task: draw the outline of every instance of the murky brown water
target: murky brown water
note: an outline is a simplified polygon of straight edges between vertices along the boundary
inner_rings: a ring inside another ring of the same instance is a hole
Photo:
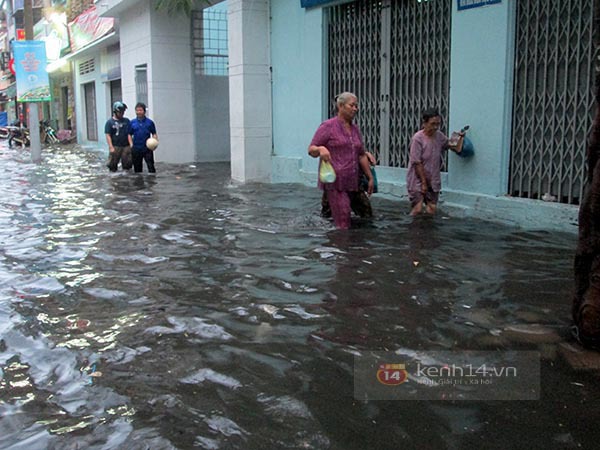
[[[443,216],[414,220],[407,216],[408,205],[373,197],[377,218],[371,222],[356,222],[354,230],[339,232],[318,216],[319,190],[296,185],[231,184],[227,164],[158,165],[158,176],[107,173],[103,155],[70,148],[45,151],[42,165],[29,165],[27,153],[0,147],[0,416],[0,449],[253,449],[302,448],[329,449],[550,448],[593,447],[600,414],[595,402],[600,392],[595,374],[574,372],[557,354],[557,345],[565,339],[569,318],[575,236],[539,231],[522,231],[482,222]],[[358,401],[353,397],[353,357],[374,351],[409,352],[462,349],[484,350],[533,349],[543,352],[540,401],[459,402],[439,401]],[[533,344],[526,330],[539,323],[555,337]]]

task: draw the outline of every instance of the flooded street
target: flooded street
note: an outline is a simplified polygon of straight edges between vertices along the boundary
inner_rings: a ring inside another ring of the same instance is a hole
[[[433,219],[408,217],[408,204],[374,197],[375,221],[357,222],[351,231],[339,232],[319,216],[320,192],[315,188],[292,185],[232,184],[227,164],[157,165],[158,176],[107,173],[104,155],[72,147],[44,151],[42,165],[29,164],[29,153],[0,146],[0,449],[326,449],[593,448],[600,415],[596,400],[600,394],[596,373],[576,372],[559,355],[559,345],[568,340],[575,235],[520,230],[474,220],[448,217],[443,212]],[[419,351],[458,350],[536,350],[542,355],[540,401],[365,401],[354,398],[353,358],[373,352],[393,352],[407,358]]]

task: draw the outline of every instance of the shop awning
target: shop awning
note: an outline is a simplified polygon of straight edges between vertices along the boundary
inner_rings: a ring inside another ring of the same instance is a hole
[[[73,53],[70,53],[64,56],[59,59],[48,64],[47,72],[52,73],[64,66],[70,60],[76,57],[82,57],[100,48],[119,42],[119,35],[114,31],[80,49]]]
[[[16,97],[16,83],[13,83],[4,89],[0,90],[0,96],[5,99],[7,98],[10,99],[14,97]]]

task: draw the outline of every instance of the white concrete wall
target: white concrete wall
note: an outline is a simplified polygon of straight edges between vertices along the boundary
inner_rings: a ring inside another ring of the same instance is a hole
[[[228,0],[228,11],[229,72],[230,76],[229,90],[231,142],[231,174],[233,179],[240,181],[270,181],[272,141],[272,130],[270,68],[270,39],[269,0]]]
[[[192,66],[190,40],[190,19],[184,15],[176,15],[170,16],[163,12],[157,13],[149,2],[130,3],[132,7],[119,12],[122,85],[124,101],[130,108],[127,115],[132,119],[135,115],[133,108],[137,101],[135,89],[135,66],[146,64],[148,71],[148,116],[155,121],[161,145],[155,155],[156,160],[175,163],[191,162],[195,160],[195,141],[193,115]]]
[[[121,78],[121,84],[123,100],[129,107],[125,115],[131,119],[135,117],[134,105],[136,104],[135,66],[148,64],[148,79],[149,85],[152,76],[151,71],[150,13],[149,8],[137,5],[137,7],[124,10],[119,17],[119,23]],[[155,109],[153,104],[149,104],[148,116],[157,122],[157,128],[160,138],[161,124],[154,117]],[[164,160],[164,154],[162,155],[157,151],[155,156],[156,160]],[[160,153],[164,152],[161,145]]]
[[[161,146],[157,155],[160,160],[175,163],[193,162],[196,158],[196,146],[194,128],[194,101],[192,81],[191,19],[183,14],[170,16],[165,12],[157,12],[150,6],[151,18],[151,60],[149,64],[149,102],[153,107],[154,120],[160,128],[159,135]]]

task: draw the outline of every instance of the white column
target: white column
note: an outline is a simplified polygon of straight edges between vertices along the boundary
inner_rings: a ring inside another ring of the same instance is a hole
[[[228,9],[229,69],[230,132],[231,140],[231,175],[234,180],[243,181],[270,181],[270,176],[272,145],[272,113],[270,59],[270,22],[269,18],[270,0],[229,0]]]
[[[39,108],[38,103],[29,103],[29,126],[30,144],[31,158],[32,162],[37,163],[41,162],[41,143],[39,129]]]

